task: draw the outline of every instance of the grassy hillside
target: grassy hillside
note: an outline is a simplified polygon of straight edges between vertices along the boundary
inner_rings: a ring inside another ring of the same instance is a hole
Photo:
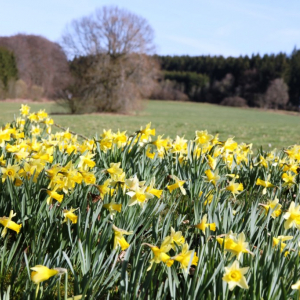
[[[91,137],[96,133],[101,134],[103,129],[122,130],[127,130],[128,134],[151,122],[157,133],[158,134],[164,134],[174,138],[178,135],[191,139],[194,137],[195,130],[202,130],[206,129],[212,134],[219,133],[221,140],[225,139],[229,136],[235,136],[235,141],[240,142],[253,143],[254,149],[262,146],[266,149],[271,148],[281,148],[293,144],[300,143],[300,116],[288,115],[273,112],[250,109],[245,109],[217,106],[208,104],[156,101],[144,101],[145,109],[133,115],[115,115],[103,114],[81,115],[74,115],[53,114],[52,116],[55,122],[74,131]],[[0,102],[0,125],[12,120],[15,114],[17,114],[21,103],[16,103]],[[32,111],[45,108],[48,113],[62,112],[62,108],[52,103],[31,103]]]

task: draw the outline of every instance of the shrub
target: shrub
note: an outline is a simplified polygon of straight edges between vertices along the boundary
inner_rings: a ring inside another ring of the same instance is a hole
[[[222,100],[220,104],[221,105],[227,106],[240,107],[247,107],[247,101],[243,98],[236,96],[232,96],[234,97],[227,97]]]
[[[162,80],[153,91],[150,97],[150,99],[159,100],[175,100],[186,101],[189,99],[187,95],[179,89],[177,88],[178,84],[176,82],[168,80]]]
[[[35,85],[34,85],[30,88],[30,92],[29,95],[31,99],[37,101],[41,99],[44,93],[44,91],[43,87]]]

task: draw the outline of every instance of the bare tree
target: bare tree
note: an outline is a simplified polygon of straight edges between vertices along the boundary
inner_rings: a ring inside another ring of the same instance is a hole
[[[288,87],[287,85],[282,78],[277,78],[271,82],[265,94],[264,98],[265,106],[268,107],[277,109],[281,107],[284,108],[287,103],[288,103],[289,99],[288,91]]]
[[[97,111],[126,111],[137,108],[140,99],[147,96],[151,93],[151,89],[158,73],[158,64],[149,55],[154,51],[153,38],[153,30],[145,19],[128,11],[114,6],[97,9],[94,14],[74,21],[67,27],[63,35],[61,44],[70,58],[74,58],[73,63],[75,64],[74,68],[80,71],[76,73],[74,79],[77,86],[76,93],[72,95],[74,100],[83,102],[86,107],[87,103],[93,105]],[[79,62],[84,64],[84,68],[78,67],[75,62]]]

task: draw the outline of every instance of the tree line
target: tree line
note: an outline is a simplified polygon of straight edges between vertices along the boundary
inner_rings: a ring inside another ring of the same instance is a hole
[[[161,81],[164,86],[166,79],[175,82],[174,87],[177,88],[181,85],[181,91],[188,95],[189,99],[195,101],[215,103],[229,102],[233,105],[237,105],[241,104],[251,106],[294,109],[299,107],[300,103],[300,50],[294,49],[290,55],[283,53],[259,56],[259,54],[248,56],[233,57],[213,56],[155,56],[159,63],[164,73],[164,77]],[[199,92],[190,92],[195,90]]]

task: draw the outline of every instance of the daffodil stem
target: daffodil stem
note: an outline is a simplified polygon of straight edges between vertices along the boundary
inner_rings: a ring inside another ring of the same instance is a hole
[[[39,291],[39,285],[41,284],[38,283],[36,288],[35,299],[37,299]]]
[[[65,273],[65,289],[64,300],[67,300],[68,288],[68,273]]]
[[[80,134],[74,132],[70,130],[69,131],[71,134],[76,135],[80,137],[85,140],[89,140],[88,138]],[[65,131],[67,131],[67,129],[62,126],[58,124],[54,123],[53,125]]]
[[[57,282],[58,296],[58,300],[62,300],[61,299],[60,287],[61,275],[59,275],[59,278]]]

